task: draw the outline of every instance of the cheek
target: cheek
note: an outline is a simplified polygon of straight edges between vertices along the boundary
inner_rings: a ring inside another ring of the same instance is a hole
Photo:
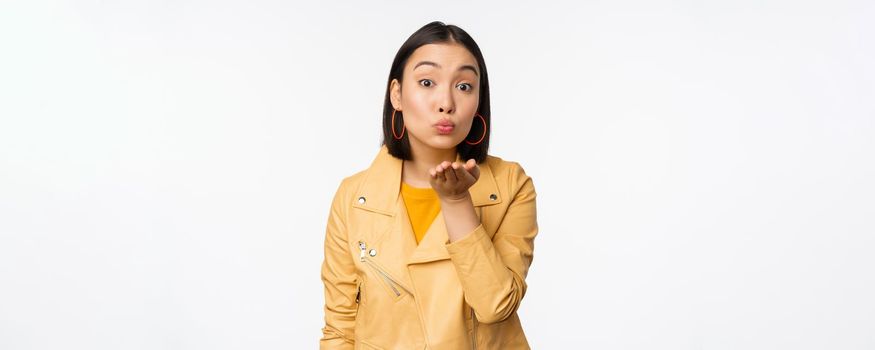
[[[469,97],[462,100],[461,99],[462,103],[460,103],[460,112],[464,112],[465,115],[473,115],[477,110],[479,104],[478,101],[478,97],[474,97]]]
[[[429,98],[427,93],[423,91],[414,88],[408,91],[410,91],[405,97],[406,106],[415,112],[420,113],[424,110],[428,110]]]
[[[475,117],[473,118],[465,118],[464,121],[460,122],[466,127],[464,128],[470,130],[470,128],[478,127],[472,123],[477,122],[479,122],[479,118]],[[473,110],[472,113],[474,113]]]
[[[457,92],[455,99],[457,103],[460,110],[464,109],[467,110],[476,110],[478,106],[479,102],[479,93],[475,91],[473,92]]]
[[[402,104],[404,105],[405,119],[409,124],[418,125],[425,117],[429,115],[430,103],[427,94],[421,91],[413,90],[408,90],[409,92],[402,96]]]

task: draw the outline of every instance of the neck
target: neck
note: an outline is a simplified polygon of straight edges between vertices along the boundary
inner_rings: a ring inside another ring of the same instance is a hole
[[[457,157],[457,152],[455,148],[449,149],[437,149],[424,145],[411,142],[412,160],[403,162],[403,166],[402,181],[414,187],[430,187],[429,179],[430,175],[429,170],[435,167],[444,161],[454,162]]]

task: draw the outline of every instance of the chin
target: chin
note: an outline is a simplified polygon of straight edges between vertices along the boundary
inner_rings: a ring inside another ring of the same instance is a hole
[[[459,142],[446,137],[442,137],[437,140],[433,140],[427,143],[428,146],[437,149],[445,149],[443,150],[451,149],[455,149]]]

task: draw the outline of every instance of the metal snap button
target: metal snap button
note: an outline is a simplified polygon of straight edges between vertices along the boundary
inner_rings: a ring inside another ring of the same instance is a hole
[[[497,195],[495,194],[490,194],[490,197],[489,195],[490,200],[494,200],[493,201],[497,199]]]
[[[375,257],[377,253],[375,249],[370,249],[369,254],[369,255],[373,257],[374,255]]]
[[[361,204],[364,204],[366,202],[366,198],[362,196],[358,198],[358,202]]]

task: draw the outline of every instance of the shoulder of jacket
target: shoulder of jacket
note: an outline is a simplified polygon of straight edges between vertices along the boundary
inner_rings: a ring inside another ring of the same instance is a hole
[[[359,184],[364,178],[368,169],[362,169],[354,173],[343,178],[341,182],[342,186],[353,187]]]
[[[367,169],[363,169],[356,172],[350,175],[343,177],[337,189],[338,195],[345,197],[349,197],[358,187],[366,175]]]
[[[516,161],[504,159],[500,157],[487,154],[485,163],[489,165],[489,167],[492,172],[492,176],[500,187],[504,187],[511,198],[515,197],[521,193],[531,193],[535,192],[534,183],[521,164]]]
[[[335,192],[333,196],[332,203],[333,210],[345,215],[346,213],[345,208],[354,200],[352,197],[365,171],[361,170],[351,175],[343,177],[340,182],[335,188]]]
[[[517,178],[523,176],[527,176],[524,169],[520,163],[516,161],[504,159],[500,157],[492,155],[487,155],[485,163],[489,165],[492,171],[494,176],[498,178],[503,177]]]

